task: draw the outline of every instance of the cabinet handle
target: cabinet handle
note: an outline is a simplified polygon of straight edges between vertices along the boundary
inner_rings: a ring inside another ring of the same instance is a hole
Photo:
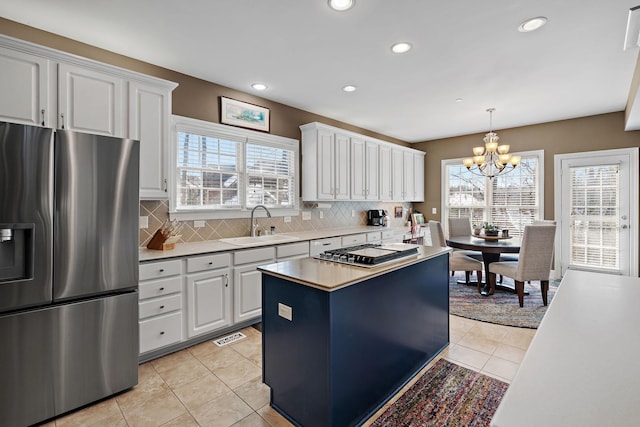
[[[207,264],[212,265],[213,265],[213,262],[212,261]]]
[[[167,192],[167,179],[165,179],[167,178],[163,179],[164,185],[164,192]]]
[[[163,290],[166,288],[162,287],[158,289],[161,291],[165,291]]]
[[[228,279],[228,274],[224,274],[225,280],[225,287],[228,287],[229,282]]]
[[[159,272],[162,273],[164,272],[164,269],[160,268],[162,269],[159,269]]]
[[[162,305],[158,308],[163,309],[166,307],[163,305]]]
[[[60,114],[61,118],[61,129],[65,129],[64,122],[64,113],[62,113]]]
[[[41,124],[44,128],[45,124],[45,109],[42,109],[41,112],[42,120]]]
[[[161,330],[160,335],[164,335],[165,333],[166,332],[162,331]]]

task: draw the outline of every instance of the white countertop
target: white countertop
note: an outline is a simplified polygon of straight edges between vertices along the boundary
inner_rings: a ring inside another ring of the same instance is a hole
[[[180,243],[176,244],[175,249],[162,251],[163,250],[153,250],[145,248],[140,248],[139,253],[139,261],[148,261],[208,253],[227,251],[234,251],[246,249],[250,249],[251,247],[237,245],[221,242],[217,240],[188,243]],[[282,235],[294,237],[298,239],[292,241],[280,243],[266,242],[254,245],[252,247],[264,246],[268,246],[280,244],[295,243],[299,241],[305,241],[355,234],[388,230],[393,230],[397,234],[408,234],[408,227],[394,228],[375,226],[360,226],[358,227],[349,227],[309,231],[286,233],[281,233]]]
[[[530,346],[491,423],[494,427],[529,426],[640,426],[640,278],[573,271],[568,270]]]
[[[333,291],[391,271],[399,269],[450,252],[450,248],[426,246],[419,246],[419,254],[399,259],[387,264],[371,268],[355,266],[310,258],[306,258],[274,263],[257,268],[264,273],[279,277],[307,286],[329,291]]]

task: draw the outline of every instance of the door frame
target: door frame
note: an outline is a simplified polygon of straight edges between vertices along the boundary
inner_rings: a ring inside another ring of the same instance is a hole
[[[568,225],[562,215],[562,162],[568,160],[574,160],[592,158],[596,158],[603,155],[628,156],[629,164],[629,223],[631,228],[629,238],[629,264],[630,276],[638,277],[639,269],[638,249],[640,233],[639,220],[639,156],[640,148],[635,146],[630,148],[592,151],[554,155],[554,169],[555,173],[554,186],[554,215],[557,225],[555,248],[555,254],[556,276],[560,276],[562,272],[560,261],[561,254],[561,237],[564,230]]]

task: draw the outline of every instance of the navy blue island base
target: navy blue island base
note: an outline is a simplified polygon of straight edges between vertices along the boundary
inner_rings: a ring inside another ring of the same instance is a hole
[[[449,343],[448,252],[367,279],[333,291],[323,290],[263,272],[262,296],[263,300],[263,380],[271,389],[271,406],[294,424],[306,427],[353,426],[362,424],[396,393]],[[288,320],[277,313],[279,303],[292,308],[292,320]]]

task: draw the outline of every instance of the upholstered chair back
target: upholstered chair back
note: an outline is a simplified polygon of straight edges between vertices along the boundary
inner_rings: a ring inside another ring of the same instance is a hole
[[[538,280],[548,280],[552,263],[556,225],[537,225],[525,226],[521,247],[515,280],[521,281]]]
[[[448,218],[448,224],[449,228],[448,231],[450,237],[459,236],[469,236],[471,233],[471,223],[470,218],[466,217],[464,218]]]

